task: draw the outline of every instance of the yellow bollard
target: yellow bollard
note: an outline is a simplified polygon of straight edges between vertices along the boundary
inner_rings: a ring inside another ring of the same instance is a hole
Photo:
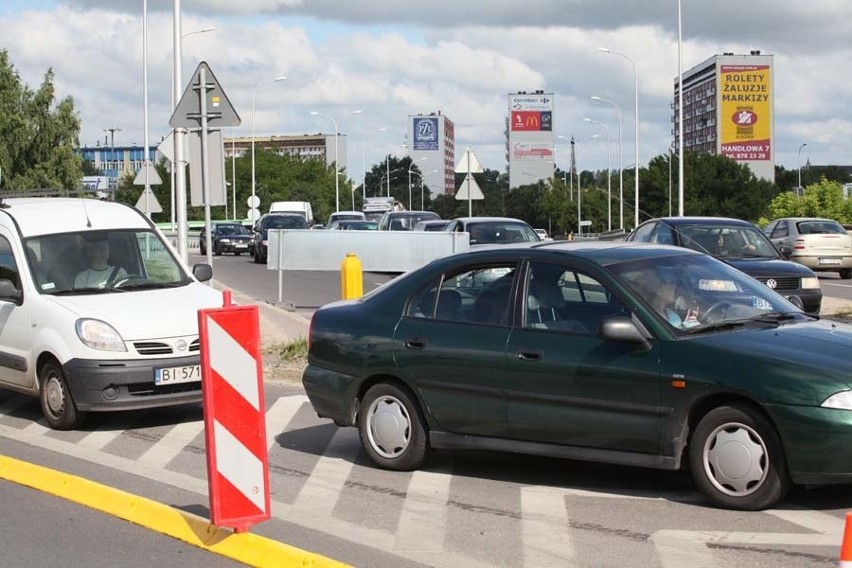
[[[341,263],[341,287],[342,299],[352,299],[361,297],[363,294],[363,280],[361,263],[357,256],[354,252],[349,252]]]

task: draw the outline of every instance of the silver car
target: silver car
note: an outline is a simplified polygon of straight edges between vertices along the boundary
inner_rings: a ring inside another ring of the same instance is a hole
[[[799,218],[783,218],[772,221],[763,230],[767,236],[789,260],[805,265],[815,271],[838,271],[842,279],[852,278],[852,238],[838,222],[830,219],[801,217]]]

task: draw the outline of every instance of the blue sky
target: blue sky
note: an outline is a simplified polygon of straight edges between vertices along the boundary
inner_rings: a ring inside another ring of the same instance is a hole
[[[357,182],[362,177],[362,154],[369,167],[388,153],[403,156],[407,115],[442,111],[456,124],[456,148],[472,147],[486,168],[505,169],[504,125],[508,92],[540,89],[554,94],[556,135],[581,138],[601,135],[584,147],[582,169],[604,169],[608,161],[604,131],[582,118],[604,121],[615,138],[618,124],[612,108],[589,100],[593,94],[621,104],[625,168],[633,161],[633,72],[626,60],[599,52],[600,45],[631,55],[640,77],[640,164],[667,151],[671,138],[672,91],[677,72],[676,3],[672,0],[629,2],[621,0],[467,0],[397,1],[277,0],[183,0],[182,33],[213,26],[215,31],[184,38],[184,80],[202,59],[211,66],[244,121],[234,134],[248,137],[253,117],[258,135],[330,131],[329,123],[309,115],[312,110],[339,117],[357,109],[364,112],[341,122],[341,132],[347,135],[348,172]],[[685,70],[718,53],[757,50],[774,56],[776,163],[795,170],[799,145],[807,143],[800,159],[817,164],[852,164],[852,81],[840,80],[852,59],[852,4],[846,0],[766,0],[702,2],[683,0],[683,65]],[[103,140],[105,127],[120,126],[116,142],[143,143],[141,0],[14,0],[0,2],[0,27],[13,64],[28,84],[37,85],[48,68],[54,68],[59,96],[72,96],[83,123],[82,144]],[[149,0],[148,74],[150,139],[154,143],[167,133],[171,93],[172,0]],[[557,164],[567,168],[568,145],[557,145]],[[256,89],[260,83],[284,74],[288,81]],[[612,138],[610,152],[613,165],[618,141]],[[252,94],[256,95],[255,116],[251,112]]]

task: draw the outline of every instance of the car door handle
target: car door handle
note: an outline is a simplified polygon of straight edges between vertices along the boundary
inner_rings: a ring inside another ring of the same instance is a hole
[[[522,361],[537,361],[543,359],[543,352],[536,350],[520,350],[517,354],[518,359]]]
[[[415,337],[407,339],[404,343],[405,347],[409,349],[417,350],[421,350],[425,348],[427,344],[427,340],[422,337]]]

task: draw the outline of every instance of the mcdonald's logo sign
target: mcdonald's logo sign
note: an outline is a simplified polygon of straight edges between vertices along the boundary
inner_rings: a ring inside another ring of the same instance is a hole
[[[513,111],[511,114],[511,131],[533,131],[550,130],[548,119],[548,128],[543,128],[542,113],[538,111]]]

